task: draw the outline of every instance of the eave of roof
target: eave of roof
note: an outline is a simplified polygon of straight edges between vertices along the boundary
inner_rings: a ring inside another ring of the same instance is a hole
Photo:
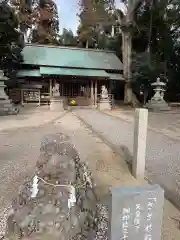
[[[53,75],[54,76],[76,76],[83,77],[81,76],[87,77],[108,79],[113,80],[117,80],[124,81],[124,79],[122,75],[120,74],[112,73],[108,73],[104,70],[83,69],[62,68],[54,67],[40,67],[40,69],[32,70],[21,70],[19,71],[17,76],[20,78],[29,77],[40,77]]]
[[[43,75],[53,75],[64,76],[62,75],[71,76],[79,76],[94,77],[109,78],[108,72],[107,74],[106,71],[102,70],[84,69],[80,69],[64,68],[44,67],[40,67],[40,74]]]

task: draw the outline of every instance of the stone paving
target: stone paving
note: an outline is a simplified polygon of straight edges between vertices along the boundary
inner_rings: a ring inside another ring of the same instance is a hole
[[[147,172],[146,174],[149,180],[150,180],[154,183],[158,183],[164,188],[166,192],[166,196],[172,200],[176,204],[180,207],[180,159],[179,148],[180,144],[178,140],[175,140],[156,131],[149,130],[148,129],[147,144],[146,167]],[[128,155],[132,160],[133,138],[133,126],[132,122],[125,121],[120,118],[116,118],[95,110],[85,109],[76,109],[75,112],[78,117],[85,122],[107,142],[113,148],[120,153],[121,152],[120,148],[124,149],[126,155]]]

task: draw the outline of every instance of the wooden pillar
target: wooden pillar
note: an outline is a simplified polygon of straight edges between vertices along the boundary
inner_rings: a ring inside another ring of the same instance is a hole
[[[21,105],[24,106],[24,96],[23,89],[19,90],[21,91]]]
[[[112,107],[114,102],[114,101],[112,93],[112,80],[110,80],[109,85],[109,91],[111,103]]]
[[[52,96],[52,79],[50,79],[49,92],[51,98]]]
[[[109,85],[109,94],[112,94],[112,80],[110,80]]]
[[[93,104],[94,100],[94,87],[93,89],[94,85],[93,87],[94,83],[93,85],[93,80],[91,80],[91,100]]]
[[[97,103],[97,80],[95,80],[95,103],[94,103],[96,107]]]
[[[64,95],[64,83],[62,81],[61,86],[61,93],[63,97]]]

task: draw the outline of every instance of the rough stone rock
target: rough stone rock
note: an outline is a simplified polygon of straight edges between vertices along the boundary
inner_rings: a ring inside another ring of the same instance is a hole
[[[105,237],[101,238],[99,237],[105,233],[102,230],[104,227],[106,235],[106,230],[102,223],[102,219],[107,219],[98,203],[98,199],[95,190],[94,184],[91,175],[88,170],[86,164],[81,162],[77,151],[70,142],[70,138],[62,133],[58,134],[46,136],[42,141],[40,152],[40,156],[37,162],[37,167],[36,174],[38,178],[38,194],[32,199],[32,181],[24,184],[19,193],[12,203],[13,212],[8,218],[6,239],[21,239],[25,240],[30,239],[37,240],[44,239],[79,240],[107,239]],[[76,202],[71,207],[67,204],[72,192],[72,185],[75,189]]]

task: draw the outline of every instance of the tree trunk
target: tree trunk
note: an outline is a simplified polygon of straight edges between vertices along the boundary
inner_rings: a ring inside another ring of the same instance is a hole
[[[132,57],[132,39],[131,32],[127,30],[126,30],[122,32],[122,40],[123,56],[123,73],[126,83],[125,81],[124,98],[124,103],[127,104],[131,104],[132,102],[132,94],[131,81],[132,75],[131,71]]]

